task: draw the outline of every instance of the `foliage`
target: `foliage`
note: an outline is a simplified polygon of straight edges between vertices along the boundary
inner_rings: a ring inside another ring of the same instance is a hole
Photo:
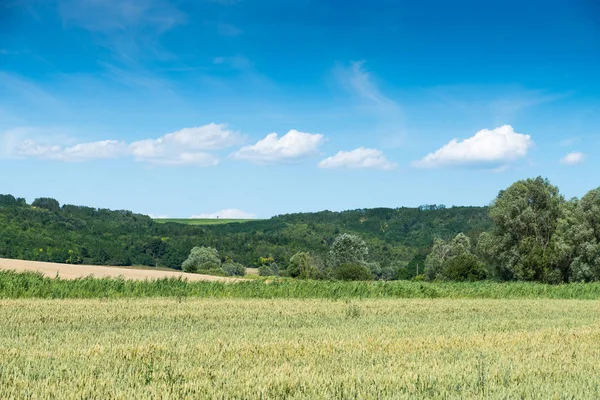
[[[563,208],[563,216],[559,221],[556,236],[556,249],[560,264],[566,267],[563,271],[563,276],[568,276],[568,281],[591,281],[600,280],[600,188],[588,192],[581,200],[574,199],[566,203]]]
[[[600,300],[600,282],[553,285],[529,282],[495,282],[491,281],[469,282],[454,282],[448,281],[430,282],[416,281],[370,282],[351,282],[316,280],[277,279],[267,284],[260,280],[251,280],[233,283],[199,281],[193,282],[177,278],[171,278],[143,281],[92,277],[70,280],[44,277],[41,273],[33,272],[18,273],[0,270],[0,299],[38,298],[51,299],[84,298],[137,298],[156,297],[247,298],[313,298],[336,299],[365,298],[441,298],[516,299],[565,299]]]
[[[227,261],[229,262],[224,263],[222,267],[223,271],[229,276],[245,276],[246,272],[244,266],[238,263],[236,263],[232,261]]]
[[[492,247],[487,249],[488,259],[495,268],[496,272],[500,278],[509,279],[551,281],[560,271],[560,267],[555,256],[555,234],[559,219],[561,218],[564,200],[557,187],[550,184],[548,180],[540,177],[518,181],[505,190],[501,191],[490,208],[490,215],[495,224],[490,237],[484,239]]]
[[[340,280],[347,281],[367,281],[373,279],[373,275],[369,269],[365,265],[357,263],[347,263],[341,265],[335,269],[334,274],[335,278]]]
[[[266,264],[262,265],[258,268],[259,276],[278,276],[279,274],[279,269],[276,263],[271,263],[270,265],[266,265]]]
[[[191,251],[189,257],[183,262],[182,267],[183,271],[193,273],[199,270],[204,270],[219,269],[221,266],[221,261],[217,250],[209,247],[194,247]]]
[[[340,231],[360,236],[370,250],[368,260],[381,263],[382,268],[395,267],[398,261],[411,262],[427,253],[434,236],[451,236],[463,230],[472,238],[491,227],[491,222],[484,207],[455,207],[443,209],[420,210],[416,208],[383,208],[281,215],[270,219],[212,225],[190,225],[172,222],[157,222],[146,216],[122,210],[114,211],[81,206],[65,205],[53,212],[26,204],[25,200],[4,194],[0,199],[0,257],[64,263],[70,258],[69,249],[82,264],[105,265],[141,265],[166,267],[180,269],[193,247],[215,247],[224,258],[228,256],[247,266],[261,267],[259,257],[272,258],[282,272],[288,267],[289,259],[298,252],[309,252],[318,268],[327,272],[322,266],[322,260],[327,258],[331,245]],[[416,265],[413,261],[407,274],[409,278],[415,275]]]
[[[455,281],[474,281],[485,280],[488,275],[487,271],[482,262],[473,254],[469,252],[465,252],[463,253],[451,258],[446,261],[442,274],[442,278],[445,279]]]
[[[331,267],[335,269],[344,264],[362,264],[365,262],[369,252],[367,245],[361,238],[355,235],[345,233],[338,236],[332,244],[329,255],[330,259]]]
[[[297,278],[306,279],[313,279],[321,277],[321,272],[308,252],[300,252],[292,256],[289,263],[288,272],[289,276]]]
[[[52,212],[56,212],[60,211],[60,206],[59,202],[55,199],[51,198],[38,198],[33,201],[32,206],[35,207],[47,210]]]
[[[467,280],[481,280],[487,278],[487,272],[485,268],[475,255],[471,254],[471,241],[466,235],[460,233],[449,242],[436,238],[430,254],[426,257],[424,275],[428,280],[443,279],[456,280],[460,281]]]

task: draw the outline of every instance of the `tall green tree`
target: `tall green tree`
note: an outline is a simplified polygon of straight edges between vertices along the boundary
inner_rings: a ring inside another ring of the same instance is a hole
[[[494,266],[496,274],[502,279],[534,280],[553,282],[564,280],[564,275],[559,265],[559,259],[555,241],[555,235],[559,221],[562,216],[564,200],[558,188],[542,177],[532,179],[520,180],[501,192],[490,207],[489,212],[494,224],[492,232],[480,236],[479,249],[490,264]]]
[[[600,187],[587,193],[581,200],[573,199],[563,205],[563,215],[558,224],[556,242],[561,264],[564,268],[563,273],[568,281],[595,281],[600,280]]]
[[[340,235],[336,238],[331,246],[329,256],[331,265],[334,269],[344,264],[364,264],[369,253],[369,250],[365,241],[356,235],[348,234],[345,233]]]

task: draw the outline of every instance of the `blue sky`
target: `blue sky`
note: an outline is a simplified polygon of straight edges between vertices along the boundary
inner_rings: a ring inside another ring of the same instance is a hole
[[[421,204],[487,205],[502,188],[523,177],[547,176],[567,197],[580,196],[599,185],[600,115],[600,8],[595,0],[497,1],[425,1],[201,0],[197,1],[135,0],[10,0],[0,3],[0,192],[32,199],[42,196],[56,197],[62,203],[131,210],[156,216],[184,217],[213,215],[266,217],[291,212],[381,207],[417,206]]]

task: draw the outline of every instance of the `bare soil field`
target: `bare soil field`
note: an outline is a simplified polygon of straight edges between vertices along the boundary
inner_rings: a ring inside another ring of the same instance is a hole
[[[105,277],[109,277],[113,278],[120,277],[131,280],[149,280],[173,277],[182,277],[192,281],[219,281],[232,282],[241,280],[243,279],[197,274],[193,274],[175,271],[159,270],[136,268],[130,268],[103,266],[75,265],[8,259],[0,258],[0,270],[13,270],[18,272],[25,271],[38,271],[51,278],[58,276],[63,279],[74,279],[92,276],[99,278]]]

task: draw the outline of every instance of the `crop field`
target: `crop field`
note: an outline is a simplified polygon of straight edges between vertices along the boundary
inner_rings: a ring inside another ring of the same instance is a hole
[[[148,267],[117,267],[84,265],[52,263],[21,260],[7,259],[0,258],[0,273],[8,271],[27,272],[36,272],[46,277],[52,278],[57,277],[64,279],[76,279],[88,277],[105,278],[115,278],[119,277],[128,280],[154,280],[168,278],[179,278],[191,281],[212,281],[233,282],[239,280],[235,278],[215,276],[210,275],[186,273],[181,271]]]
[[[281,399],[332,398],[431,398],[448,399],[471,398],[536,398],[543,399],[600,398],[600,302],[595,300],[399,299],[351,300],[303,299],[222,299],[150,298],[146,299],[85,299],[73,300],[3,299],[0,304],[0,398],[72,399],[91,398],[139,399],[154,398],[247,398]]]
[[[258,221],[255,219],[200,219],[188,218],[190,219],[182,218],[155,218],[154,221],[160,223],[177,223],[189,225],[212,225],[234,223],[242,223],[254,221]]]

